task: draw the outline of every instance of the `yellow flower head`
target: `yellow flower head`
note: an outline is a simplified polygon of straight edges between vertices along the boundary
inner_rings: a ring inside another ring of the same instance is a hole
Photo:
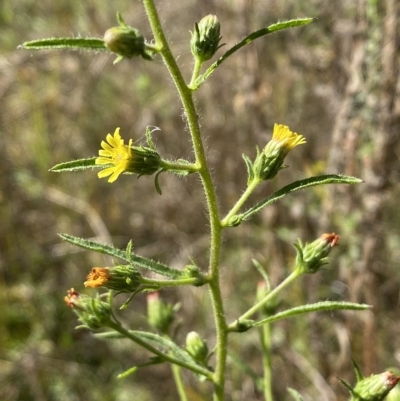
[[[131,146],[132,140],[130,140],[128,146],[124,145],[124,141],[119,132],[121,128],[116,128],[114,135],[108,134],[107,137],[107,142],[103,141],[101,143],[102,150],[99,150],[99,157],[95,159],[95,164],[100,165],[104,165],[113,164],[113,166],[104,169],[98,173],[98,178],[103,178],[109,176],[108,182],[112,183],[125,171],[127,171],[132,157],[132,151]]]
[[[132,146],[132,139],[126,146],[120,135],[120,128],[116,128],[114,135],[108,134],[106,138],[108,142],[102,141],[101,144],[102,149],[98,151],[100,156],[95,159],[95,164],[100,165],[112,165],[114,166],[104,168],[103,170],[98,173],[99,178],[110,176],[108,182],[113,183],[122,173],[127,172],[134,173],[140,175],[151,175],[160,169],[161,160],[159,154],[153,149],[141,146]]]
[[[91,287],[95,288],[103,286],[107,283],[111,276],[108,271],[110,269],[98,267],[94,267],[91,271],[87,276],[87,281],[84,282],[85,287]]]
[[[278,124],[274,124],[273,137],[271,141],[275,146],[288,152],[298,145],[306,143],[305,138],[301,135],[290,131],[289,127],[284,125]]]
[[[262,180],[267,180],[272,178],[284,167],[283,164],[285,158],[290,151],[295,147],[306,142],[305,138],[301,135],[292,132],[287,126],[275,123],[272,138],[267,144],[261,153],[258,154],[253,166],[253,169],[255,176]]]

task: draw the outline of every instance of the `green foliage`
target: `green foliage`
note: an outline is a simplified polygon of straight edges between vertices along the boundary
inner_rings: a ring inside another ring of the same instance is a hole
[[[0,113],[9,138],[19,138],[4,144],[2,193],[10,197],[10,202],[1,206],[6,287],[2,288],[7,311],[1,319],[0,341],[9,352],[1,358],[10,362],[18,376],[6,375],[5,384],[18,382],[20,393],[11,393],[7,399],[34,399],[32,388],[42,390],[47,397],[57,399],[87,397],[92,399],[128,400],[133,392],[139,400],[167,399],[171,386],[162,367],[154,369],[153,380],[161,385],[145,388],[145,380],[140,371],[128,381],[116,384],[110,379],[133,363],[137,366],[159,365],[163,360],[157,356],[144,363],[148,355],[135,348],[133,358],[119,342],[103,345],[81,334],[72,340],[72,330],[65,329],[70,318],[60,305],[61,289],[83,281],[81,266],[101,265],[108,256],[119,259],[123,252],[127,263],[143,262],[145,269],[175,280],[181,279],[182,269],[169,267],[187,263],[187,255],[194,254],[197,263],[206,272],[209,251],[202,247],[204,214],[200,209],[203,201],[191,176],[183,182],[163,174],[163,205],[156,206],[153,196],[146,195],[146,181],[124,187],[131,177],[125,177],[111,189],[106,183],[96,184],[89,174],[51,177],[46,171],[51,164],[95,153],[109,125],[118,121],[134,130],[149,118],[163,128],[163,135],[155,139],[162,153],[177,155],[189,154],[181,123],[180,110],[164,89],[167,85],[158,63],[141,63],[135,60],[116,66],[118,74],[111,74],[100,53],[95,58],[87,54],[59,52],[30,55],[19,51],[10,65],[15,65],[16,84],[6,72],[2,97],[7,113]],[[270,201],[268,194],[281,186],[283,180],[295,180],[297,164],[307,169],[307,175],[320,175],[318,158],[325,161],[326,147],[322,133],[334,131],[333,124],[313,97],[319,75],[323,76],[324,85],[332,87],[331,77],[320,63],[329,62],[329,43],[337,39],[337,30],[331,28],[331,20],[344,21],[339,5],[325,21],[309,27],[298,36],[279,35],[253,50],[244,49],[241,69],[219,77],[211,88],[219,94],[205,103],[202,96],[208,91],[196,93],[214,177],[221,195],[218,201],[221,210],[228,208],[234,192],[245,179],[245,169],[239,168],[235,151],[248,153],[258,139],[255,135],[271,125],[272,113],[296,125],[313,141],[306,159],[291,159],[291,166],[264,192],[253,195]],[[256,278],[247,266],[254,252],[268,272],[274,287],[284,273],[280,268],[291,262],[290,252],[286,252],[285,241],[292,242],[296,226],[307,239],[314,236],[321,211],[320,204],[330,196],[319,184],[314,193],[298,193],[279,204],[268,203],[251,215],[252,221],[226,235],[225,250],[221,256],[221,278],[228,316],[234,316],[252,300]],[[1,43],[14,45],[22,38],[70,34],[71,31],[101,33],[116,12],[100,3],[95,16],[83,3],[44,4],[24,12],[22,1],[16,10],[6,3],[0,6],[0,18],[5,24]],[[312,292],[308,281],[276,305],[279,310],[312,300],[342,296],[327,285],[333,274],[340,283],[349,284],[343,276],[360,257],[359,250],[363,237],[354,233],[366,227],[360,223],[361,210],[350,217],[348,211],[339,216],[332,214],[331,222],[346,239],[339,251],[346,259],[340,269],[320,275],[321,285]],[[280,353],[282,327],[291,327],[285,337],[307,354],[312,347],[309,341],[319,332],[330,336],[333,317],[323,313],[318,320],[293,319],[285,326],[273,325],[274,352]],[[175,322],[176,326],[193,327],[207,337],[214,338],[213,325],[206,317],[211,305],[199,297],[205,290],[184,288],[178,293],[187,299],[187,309],[180,312],[184,322]],[[85,240],[77,237],[81,248],[101,253],[81,252],[54,242],[55,230],[78,233],[84,237],[98,237],[88,246],[81,246]],[[315,15],[326,12],[326,6],[312,2],[308,5],[296,3],[288,10],[266,10],[269,19],[280,18],[287,12]],[[233,334],[241,339],[241,355],[248,355],[259,383],[259,346],[252,343],[251,330],[249,336]],[[58,164],[53,171],[92,170],[95,157]],[[143,327],[140,296],[124,318],[130,326]],[[220,10],[225,42],[236,41],[248,26],[236,26],[234,36],[227,30],[230,14]],[[143,258],[127,250],[101,245],[96,241],[123,244],[133,236],[136,248],[150,258]],[[182,49],[183,40],[168,31],[181,64],[187,66],[188,46]],[[18,356],[28,355],[34,362],[33,372],[39,371],[34,387],[23,374],[26,361]],[[70,195],[69,201],[57,204],[69,209],[60,209],[52,203],[51,190],[55,185]],[[138,27],[142,22],[139,3],[123,14]],[[313,393],[294,372],[288,374],[303,394]],[[246,378],[232,368],[228,373],[232,378],[232,392]],[[93,218],[97,214],[106,221],[113,239],[107,237]],[[264,55],[259,58],[262,79],[252,67],[252,50]],[[310,84],[304,84],[301,53],[307,55]],[[243,19],[262,26],[266,25],[260,12],[252,18],[246,9]],[[386,265],[381,278],[394,283],[395,272]],[[284,383],[273,383],[277,399],[284,399]],[[241,209],[228,220],[233,225],[240,224],[243,213]],[[87,203],[86,214],[70,200],[74,197]],[[205,399],[209,389],[197,384],[196,396]],[[172,333],[177,344],[183,344],[182,328]],[[243,70],[254,76],[254,84],[247,88]],[[337,352],[331,336],[323,352]],[[342,189],[340,201],[333,197],[332,202],[345,204],[347,189]],[[275,376],[280,376],[282,353],[277,359]],[[295,218],[299,205],[307,205],[299,220]],[[79,361],[78,375],[69,365],[68,361]],[[334,366],[324,366],[325,373],[335,377]],[[239,394],[244,399],[261,398],[260,394]],[[50,358],[66,362],[63,368],[50,363]],[[196,170],[174,170],[182,176],[200,171]],[[387,230],[392,248],[396,250],[396,239]],[[272,97],[266,95],[262,82],[268,82]],[[54,7],[60,11],[60,18],[49,17]],[[317,113],[326,117],[320,124],[314,124]],[[395,211],[387,212],[391,223],[397,219]],[[174,298],[176,291],[167,291],[162,296]],[[271,233],[278,234],[283,241],[273,241]],[[42,356],[46,357],[49,365],[43,370]],[[21,21],[28,32],[15,28]],[[178,220],[174,207],[183,213]],[[246,113],[241,112],[240,105],[247,105]],[[186,26],[193,26],[193,20],[186,20]],[[177,252],[177,243],[186,253]],[[233,100],[224,106],[222,99]],[[306,47],[298,47],[301,38]],[[112,4],[120,10],[123,4]],[[19,18],[11,18],[17,10]],[[322,43],[326,53],[320,54]],[[165,265],[151,259],[164,260]],[[78,91],[71,92],[73,83]],[[267,26],[272,31],[277,24]],[[185,215],[182,205],[188,205]]]

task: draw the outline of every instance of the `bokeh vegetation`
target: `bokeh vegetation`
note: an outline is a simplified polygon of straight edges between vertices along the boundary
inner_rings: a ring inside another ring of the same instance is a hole
[[[397,200],[400,194],[400,119],[398,47],[400,9],[396,0],[343,0],[193,1],[160,3],[159,11],[175,54],[189,81],[192,63],[189,42],[194,23],[210,12],[219,16],[223,41],[231,46],[248,33],[277,20],[313,16],[319,19],[310,26],[268,36],[240,50],[196,94],[209,158],[220,199],[220,209],[227,211],[246,185],[246,170],[240,154],[255,155],[255,145],[265,146],[275,122],[285,124],[306,137],[308,142],[288,157],[289,168],[255,194],[261,197],[294,180],[318,173],[342,173],[360,177],[366,182],[358,187],[318,188],[286,197],[254,219],[226,232],[223,260],[223,293],[228,301],[227,312],[232,318],[252,304],[259,275],[250,262],[254,257],[267,267],[273,283],[280,282],[295,255],[292,244],[297,237],[310,241],[327,231],[341,234],[341,246],[333,252],[329,269],[307,278],[284,294],[281,305],[293,306],[301,302],[333,299],[368,303],[375,306],[370,312],[318,314],[273,325],[274,367],[276,400],[290,399],[285,387],[295,387],[306,399],[345,400],[348,392],[338,384],[337,376],[354,382],[350,357],[355,358],[366,375],[399,364],[400,215]],[[105,342],[94,338],[86,331],[75,331],[75,317],[62,301],[67,288],[82,289],[84,278],[92,266],[112,264],[109,259],[71,247],[56,236],[58,232],[109,242],[123,248],[131,238],[138,253],[182,268],[192,256],[200,266],[206,260],[207,226],[202,193],[197,179],[161,175],[162,197],[156,193],[151,179],[122,176],[115,185],[98,179],[95,172],[55,174],[47,169],[62,161],[96,155],[104,135],[120,126],[122,135],[140,142],[148,125],[160,127],[154,138],[162,156],[186,157],[191,149],[178,99],[161,61],[151,62],[136,59],[112,65],[113,58],[105,54],[66,52],[29,52],[15,49],[24,41],[54,36],[102,36],[106,29],[115,25],[115,11],[149,38],[149,30],[141,2],[59,0],[0,2],[0,153],[0,301],[0,400],[81,400],[176,400],[170,369],[165,366],[146,368],[119,382],[115,375],[145,359],[146,353],[124,341]],[[235,352],[230,359],[227,392],[233,400],[260,400],[262,395],[238,361],[249,361],[249,368],[260,375],[261,363],[257,331],[231,337]],[[182,345],[188,330],[195,330],[214,344],[208,297],[201,287],[165,291],[160,295],[171,302],[181,302],[179,329]],[[123,315],[126,324],[134,328],[145,327],[146,296],[138,296]],[[202,400],[203,385],[187,374],[191,400]]]

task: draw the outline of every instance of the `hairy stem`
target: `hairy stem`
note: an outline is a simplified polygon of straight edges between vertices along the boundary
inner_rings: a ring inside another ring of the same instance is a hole
[[[195,62],[191,80],[189,86],[192,90],[194,90],[196,89],[195,84],[195,82],[199,75],[200,70],[202,65],[202,61],[198,58],[195,58]]]
[[[173,374],[175,383],[179,397],[179,401],[188,401],[185,390],[182,380],[180,372],[180,367],[174,364],[171,366]]]
[[[252,307],[246,312],[242,315],[234,322],[228,326],[228,330],[234,331],[236,328],[238,323],[242,320],[248,319],[251,316],[271,300],[281,291],[287,286],[300,276],[302,273],[296,269],[283,281],[276,287],[271,291],[261,300]]]
[[[261,182],[261,180],[256,178],[250,182],[250,183],[243,194],[242,195],[230,211],[226,216],[221,222],[221,224],[224,228],[229,222],[230,218],[234,216],[240,209],[255,189]]]
[[[227,336],[228,334],[220,288],[219,275],[219,264],[222,226],[221,228],[216,195],[210,172],[207,164],[197,115],[192,96],[192,90],[187,86],[166,39],[153,0],[142,0],[157,44],[160,49],[160,53],[172,78],[177,90],[183,106],[188,126],[191,136],[199,174],[201,178],[206,197],[210,224],[210,229],[211,237],[209,267],[210,283],[210,293],[213,309],[217,335],[216,358],[216,365],[214,377],[214,401],[223,401],[224,395],[225,374],[227,350]]]
[[[273,401],[272,390],[272,380],[271,349],[271,329],[270,324],[265,324],[259,329],[261,346],[262,346],[263,366],[263,389],[265,401]]]

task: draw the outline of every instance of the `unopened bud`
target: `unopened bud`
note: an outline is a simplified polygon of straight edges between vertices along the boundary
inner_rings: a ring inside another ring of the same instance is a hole
[[[372,375],[359,381],[356,385],[351,391],[352,396],[351,401],[382,401],[396,385],[400,380],[400,376],[395,376],[392,372],[388,371],[380,374]]]
[[[84,294],[80,294],[72,288],[73,289],[68,290],[67,295],[64,299],[67,305],[72,308],[77,315],[83,326],[93,330],[97,330],[103,327],[108,326],[111,320],[111,308],[110,304],[102,301],[98,298],[92,298]]]
[[[295,246],[297,251],[296,268],[300,270],[303,273],[314,273],[319,270],[321,266],[327,263],[327,257],[333,247],[337,244],[339,240],[339,236],[334,233],[329,234],[324,234],[319,238],[313,242],[309,244],[303,245],[300,240]]]
[[[107,48],[112,52],[124,57],[129,58],[142,55],[145,53],[145,44],[144,37],[140,35],[138,31],[132,28],[128,27],[119,26],[117,27],[113,27],[107,30],[104,35],[104,43]]]
[[[220,34],[220,23],[215,15],[209,15],[205,17],[199,22],[195,24],[195,28],[192,34],[190,43],[193,56],[203,62],[211,59],[218,49],[219,47],[219,43],[221,39]]]
[[[205,365],[206,365],[208,354],[208,347],[206,341],[202,339],[198,333],[194,331],[189,332],[186,338],[186,349],[191,356],[197,361]]]
[[[174,319],[174,315],[175,315],[173,306],[171,304],[167,304],[160,299],[158,292],[154,292],[147,295],[147,308],[148,320],[149,324],[158,330],[162,333],[167,334],[170,326]]]

